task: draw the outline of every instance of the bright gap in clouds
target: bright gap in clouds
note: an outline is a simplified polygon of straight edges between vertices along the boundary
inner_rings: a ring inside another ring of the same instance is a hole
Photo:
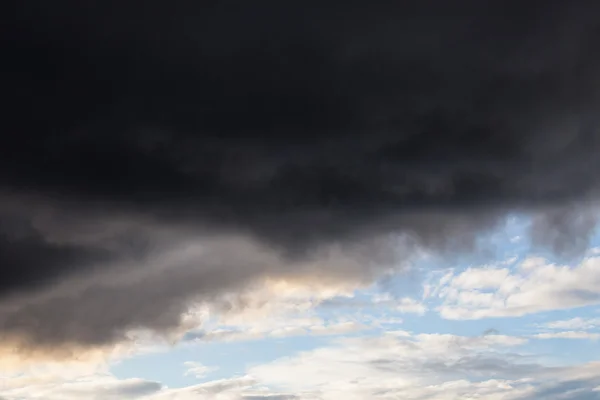
[[[197,399],[295,400],[378,399],[429,399],[436,400],[476,398],[505,400],[560,399],[586,400],[598,398],[600,390],[600,256],[597,251],[600,235],[593,236],[592,245],[583,258],[569,264],[527,252],[529,246],[521,243],[527,226],[524,220],[512,219],[504,229],[494,233],[488,240],[494,244],[495,261],[481,266],[467,262],[450,264],[424,256],[408,270],[392,274],[374,285],[357,289],[346,287],[324,289],[273,281],[258,285],[246,295],[254,302],[246,308],[224,312],[222,308],[200,304],[190,311],[190,320],[202,322],[187,331],[176,344],[161,342],[138,333],[138,344],[99,362],[41,363],[27,365],[3,375],[0,393],[3,399]],[[418,290],[408,291],[402,286],[406,279],[420,282]]]

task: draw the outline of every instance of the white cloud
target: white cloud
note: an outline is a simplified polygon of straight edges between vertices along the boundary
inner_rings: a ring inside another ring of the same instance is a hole
[[[507,268],[497,269],[499,268],[481,268],[475,269],[471,268],[452,279],[452,286],[464,289],[477,289],[481,290],[488,289],[495,289],[500,287],[505,280],[509,277],[510,273]]]
[[[350,321],[326,325],[318,325],[310,327],[310,333],[317,335],[341,335],[368,329],[369,327],[359,323]]]
[[[544,325],[546,327],[550,329],[585,330],[596,328],[600,326],[600,318],[587,318],[576,317],[571,319],[550,322]]]
[[[288,388],[295,393],[311,393],[319,399],[332,400],[342,398],[350,400],[385,399],[417,399],[440,400],[477,399],[506,400],[565,399],[575,389],[583,395],[591,395],[600,382],[600,369],[594,363],[562,368],[544,367],[525,356],[509,351],[525,343],[526,339],[500,335],[489,335],[478,337],[467,337],[437,334],[426,334],[414,335],[404,331],[397,335],[389,333],[377,338],[358,338],[342,340],[337,346],[321,348],[250,369],[249,373],[264,384]]]
[[[372,329],[371,326],[359,322],[342,320],[332,321],[325,321],[319,318],[295,320],[291,319],[288,325],[282,324],[276,327],[258,324],[254,326],[250,325],[239,325],[235,326],[219,327],[212,329],[200,329],[191,331],[185,336],[185,341],[214,342],[253,341],[268,338],[280,338],[296,336],[315,335],[321,336],[330,335],[342,335],[365,330]],[[280,322],[286,322],[283,318]]]
[[[391,317],[389,318],[380,318],[375,321],[377,325],[377,326],[386,325],[394,325],[403,324],[404,320],[400,318]]]
[[[403,298],[398,301],[395,309],[402,313],[412,313],[422,315],[427,311],[427,307],[423,304],[413,299],[409,298]]]
[[[393,297],[390,293],[381,293],[373,296],[372,298],[372,302],[377,305],[385,306],[401,313],[412,313],[422,315],[427,311],[427,307],[422,303],[412,298],[408,297],[404,297],[397,299]]]
[[[182,388],[172,389],[165,389],[149,397],[148,400],[227,400],[242,400],[244,392],[252,389],[256,382],[253,378],[246,376],[236,377],[226,379],[222,379]]]
[[[184,375],[191,375],[199,379],[203,378],[209,373],[217,370],[217,367],[212,367],[206,366],[200,363],[191,361],[188,361],[183,364],[187,369]]]
[[[351,298],[353,294],[349,288],[345,287],[301,285],[279,280],[273,280],[261,284],[242,294],[225,295],[199,311],[204,321],[200,326],[190,330],[184,337],[184,341],[214,342],[249,341],[270,338],[279,338],[310,335],[339,335],[373,328],[359,320],[346,318],[324,318],[318,314],[317,307],[325,301],[335,298]]]
[[[443,302],[438,309],[442,317],[449,319],[476,319],[490,317],[519,316],[542,311],[573,308],[600,303],[600,257],[585,258],[579,265],[573,267],[553,264],[542,258],[527,258],[514,270],[499,267],[471,268],[459,274],[450,273],[439,281],[439,296]]]
[[[512,243],[516,243],[521,241],[522,239],[522,237],[518,235],[512,237],[508,240]]]
[[[540,339],[581,339],[596,340],[600,339],[600,333],[593,333],[582,331],[565,331],[563,332],[559,332],[541,333],[530,336],[533,338]]]
[[[454,381],[471,373],[492,379],[497,376],[522,374],[529,366],[512,362],[510,354],[503,354],[501,350],[524,344],[527,339],[498,335],[470,337],[436,334],[425,334],[411,335],[408,331],[400,334],[391,333],[375,338],[356,338],[340,340],[337,346],[319,349],[250,369],[249,373],[265,384],[289,388],[294,391],[319,393],[322,399],[421,398],[415,396],[436,390],[433,386]]]
[[[406,331],[396,331],[373,337],[341,338],[331,345],[300,353],[268,363],[249,368],[245,375],[216,380],[181,388],[167,388],[159,383],[140,379],[119,380],[109,374],[69,375],[49,380],[25,381],[10,388],[0,388],[0,397],[10,400],[31,400],[36,399],[63,400],[88,399],[201,400],[344,400],[399,399],[455,400],[462,399],[519,400],[547,399],[558,400],[574,390],[590,396],[600,384],[600,365],[594,363],[565,367],[545,367],[531,358],[517,352],[519,347],[527,343],[526,338],[494,334],[479,336],[460,336],[445,334],[416,334]],[[212,368],[200,364],[187,361],[188,373],[202,377]]]

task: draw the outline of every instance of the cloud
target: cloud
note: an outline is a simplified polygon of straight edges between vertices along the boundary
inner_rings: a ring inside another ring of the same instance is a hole
[[[256,244],[242,240],[228,238],[183,242],[138,265],[130,260],[127,264],[86,276],[63,280],[60,284],[33,295],[10,298],[0,309],[0,326],[5,333],[4,337],[25,353],[35,346],[37,353],[58,353],[63,347],[66,353],[78,354],[87,346],[97,348],[131,340],[131,331],[147,329],[172,338],[180,337],[187,330],[198,327],[206,316],[189,314],[192,304],[204,304],[211,307],[213,314],[232,317],[243,311],[248,315],[254,312],[271,313],[285,289],[292,292],[292,298],[298,298],[296,291],[305,292],[304,296],[317,297],[338,294],[371,281],[369,269],[363,267],[360,256],[354,258],[335,254],[317,260],[290,262],[283,268],[281,258]],[[353,270],[357,273],[344,277],[338,275]],[[258,280],[253,275],[262,275],[264,280]]]
[[[198,379],[203,378],[209,373],[217,370],[219,368],[213,367],[209,367],[197,362],[189,361],[184,363],[184,365],[187,369],[185,375],[192,375]]]
[[[208,7],[198,2],[173,2],[173,6],[113,7],[107,1],[86,8],[68,1],[14,1],[4,23],[3,62],[0,81],[5,108],[1,127],[11,138],[0,143],[0,333],[23,349],[101,347],[126,340],[128,331],[148,329],[164,335],[180,332],[190,303],[212,301],[227,292],[239,292],[259,281],[322,282],[332,285],[360,285],[409,260],[417,248],[450,256],[475,249],[481,233],[497,226],[508,213],[519,212],[534,216],[533,241],[570,256],[586,245],[594,226],[597,199],[600,140],[598,122],[600,58],[597,49],[598,4],[557,3],[553,6],[469,2],[461,14],[448,10],[445,0],[331,7],[275,2]],[[471,300],[482,305],[487,299],[479,295]]]
[[[294,336],[317,335],[340,335],[372,329],[373,327],[361,319],[346,316],[325,318],[318,313],[318,307],[329,299],[349,297],[353,295],[341,289],[334,290],[331,286],[326,290],[305,286],[295,286],[285,282],[275,282],[271,285],[263,286],[244,295],[241,300],[243,307],[239,307],[237,296],[232,299],[224,299],[224,304],[212,308],[217,311],[214,318],[205,320],[201,328],[192,330],[186,333],[183,340],[190,341],[210,342],[219,341],[248,341],[269,338],[280,338]],[[227,309],[228,313],[218,314],[222,309]],[[234,300],[230,304],[227,300]]]
[[[600,318],[586,318],[577,317],[566,320],[555,321],[544,324],[545,327],[552,329],[579,329],[586,330],[595,328],[600,326]]]
[[[301,399],[301,398],[295,395],[280,395],[274,394],[276,395],[255,395],[243,396],[243,400],[297,400]]]
[[[400,313],[407,314],[414,314],[423,315],[428,311],[427,306],[421,302],[410,297],[398,297],[394,296],[389,293],[380,293],[372,296],[372,298],[367,300],[352,298],[337,298],[327,299],[322,302],[320,306],[328,308],[336,307],[347,308],[393,310]]]
[[[339,341],[337,346],[328,347],[298,354],[298,356],[284,359],[250,369],[249,374],[267,384],[299,391],[317,391],[326,399],[342,395],[357,399],[377,397],[378,393],[386,389],[396,392],[400,390],[415,390],[432,382],[432,377],[445,377],[439,379],[453,380],[465,373],[478,374],[484,377],[492,377],[496,374],[512,374],[516,376],[532,366],[509,362],[508,368],[504,364],[510,355],[495,354],[492,349],[508,348],[523,344],[527,340],[498,335],[493,335],[478,337],[466,337],[436,334],[404,335],[388,334],[380,337],[344,339]]]
[[[593,333],[582,331],[566,331],[562,332],[541,333],[530,336],[539,339],[581,339],[596,340],[600,339],[600,333]]]
[[[257,383],[253,378],[246,376],[241,377],[236,377],[211,381],[195,385],[177,389],[167,389],[160,392],[155,395],[150,397],[150,399],[157,400],[165,399],[174,400],[214,399],[223,400],[243,400],[244,396],[244,392],[251,390]]]
[[[555,264],[539,257],[525,259],[516,270],[505,268],[487,268],[481,269],[471,268],[457,275],[451,273],[438,284],[439,296],[444,301],[438,309],[442,317],[449,319],[477,319],[491,317],[521,316],[542,311],[567,309],[600,303],[600,293],[598,284],[600,280],[600,257],[587,257],[577,265],[572,266]]]
[[[27,386],[18,387],[11,389],[0,389],[3,396],[7,399],[27,399],[42,398],[50,400],[78,400],[84,398],[98,400],[124,399],[122,398],[135,399],[144,398],[162,390],[162,385],[156,382],[139,379],[129,379],[119,380],[110,376],[93,375],[91,376],[84,376],[72,381],[49,381],[45,383],[37,382],[32,382]]]
[[[252,368],[248,371],[257,379],[267,384],[292,388],[299,393],[311,393],[320,399],[328,400],[342,397],[355,400],[405,398],[441,400],[471,397],[502,400],[519,400],[545,398],[556,399],[590,399],[596,396],[594,389],[600,380],[596,362],[565,367],[550,367],[537,362],[535,357],[514,352],[520,346],[526,343],[526,339],[500,335],[490,335],[475,337],[435,334],[412,334],[394,335],[390,332],[378,338],[354,338],[339,342],[331,346],[305,352],[267,364]]]
[[[566,382],[561,382],[557,384],[548,384],[543,388],[530,395],[523,396],[519,400],[532,400],[542,398],[546,399],[559,400],[565,399],[572,400],[592,400],[598,397],[595,390],[589,388],[590,382],[584,381],[568,381]]]
[[[29,376],[29,380],[17,379],[0,388],[0,395],[10,400],[28,400],[41,397],[51,399],[110,398],[138,398],[146,400],[180,400],[203,399],[234,400],[332,400],[341,398],[353,400],[406,398],[440,400],[475,397],[497,400],[525,400],[543,398],[555,400],[593,398],[600,383],[598,363],[577,364],[565,366],[544,365],[535,355],[519,352],[529,339],[491,333],[483,336],[460,336],[448,334],[419,334],[389,331],[377,336],[341,338],[317,348],[262,364],[250,366],[244,374],[179,388],[169,388],[159,383],[140,379],[117,379],[109,374],[72,369],[61,374],[44,372]],[[207,370],[204,365],[193,362],[187,364],[189,373],[203,375]]]
[[[420,302],[412,298],[408,297],[403,297],[399,299],[394,299],[392,295],[386,294],[374,297],[373,302],[378,305],[391,307],[395,308],[398,312],[403,313],[412,313],[422,315],[427,311],[427,307]]]

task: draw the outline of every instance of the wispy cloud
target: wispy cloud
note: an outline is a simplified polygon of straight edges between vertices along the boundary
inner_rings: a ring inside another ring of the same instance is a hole
[[[568,329],[566,330],[572,329],[585,330],[592,329],[600,327],[600,318],[588,318],[577,317],[569,319],[550,322],[542,325],[550,329]]]
[[[593,333],[582,331],[565,331],[563,332],[540,333],[531,336],[532,338],[541,339],[579,339],[596,340],[600,339],[600,333]]]
[[[189,375],[193,376],[198,379],[204,378],[208,373],[218,370],[218,367],[212,367],[206,366],[200,363],[192,361],[188,361],[183,364],[186,368],[185,375]]]

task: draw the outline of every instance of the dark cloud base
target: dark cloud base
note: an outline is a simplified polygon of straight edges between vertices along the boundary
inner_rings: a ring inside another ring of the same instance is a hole
[[[535,239],[562,252],[582,248],[595,225],[586,209],[597,202],[600,141],[597,110],[600,103],[600,4],[581,1],[454,1],[344,3],[316,6],[309,2],[95,2],[30,0],[10,3],[11,12],[3,13],[1,82],[4,108],[0,144],[0,191],[3,204],[13,204],[0,215],[0,296],[52,285],[71,274],[86,273],[89,265],[110,264],[129,256],[145,256],[156,245],[142,228],[123,228],[115,234],[101,234],[106,225],[94,225],[94,239],[85,238],[55,221],[77,220],[80,227],[90,223],[90,216],[114,223],[128,219],[150,221],[152,228],[174,226],[215,234],[246,235],[296,260],[316,247],[355,242],[392,233],[405,234],[432,250],[468,249],[478,234],[512,211],[536,214]],[[49,211],[57,216],[51,225],[38,222]],[[127,315],[112,322],[117,327],[127,326]],[[584,217],[574,215],[573,206],[582,209]]]

